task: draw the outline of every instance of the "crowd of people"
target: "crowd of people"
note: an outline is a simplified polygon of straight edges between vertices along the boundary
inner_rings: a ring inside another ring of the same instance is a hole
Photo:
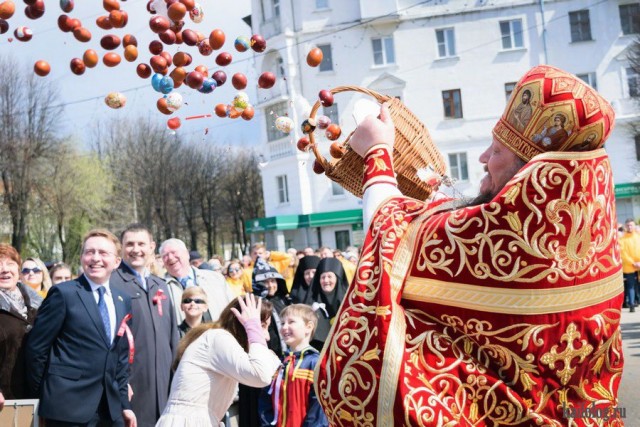
[[[199,425],[208,426],[224,422],[229,405],[238,400],[240,425],[328,425],[313,388],[313,370],[332,323],[354,273],[358,255],[355,246],[344,252],[325,248],[269,252],[263,243],[252,244],[248,256],[226,260],[216,255],[206,262],[198,251],[189,251],[183,241],[175,239],[164,240],[157,250],[151,231],[138,223],[124,229],[119,239],[106,230],[94,230],[85,237],[82,250],[80,275],[73,276],[71,267],[59,261],[48,265],[36,257],[23,259],[10,245],[0,245],[0,409],[6,399],[41,398],[40,413],[47,425],[89,425],[96,420],[119,420],[131,426],[180,425],[180,417],[200,418]],[[116,388],[100,379],[108,374]],[[88,362],[87,373],[81,373],[81,365]]]

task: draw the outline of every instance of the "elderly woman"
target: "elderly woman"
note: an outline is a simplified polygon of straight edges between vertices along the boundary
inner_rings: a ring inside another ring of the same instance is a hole
[[[22,348],[26,340],[26,335],[33,325],[38,307],[42,302],[42,298],[31,288],[19,282],[20,275],[19,270],[21,263],[20,255],[12,246],[5,244],[0,244],[0,410],[5,399],[22,399],[32,397],[28,394],[25,373],[25,367]]]
[[[21,270],[21,281],[30,287],[35,291],[43,298],[45,297],[52,284],[47,268],[40,259],[31,257],[24,260]]]

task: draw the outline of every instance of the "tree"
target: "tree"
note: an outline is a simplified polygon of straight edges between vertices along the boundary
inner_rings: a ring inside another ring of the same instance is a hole
[[[48,179],[38,185],[39,198],[51,213],[55,227],[55,234],[62,250],[62,259],[68,263],[78,258],[80,248],[75,245],[90,224],[102,223],[106,215],[107,201],[110,197],[113,187],[112,178],[95,155],[79,153],[76,149],[67,144],[62,146],[55,156],[46,166],[46,172]]]
[[[26,239],[29,208],[29,203],[35,189],[35,184],[42,175],[43,167],[56,151],[60,143],[57,133],[57,120],[64,108],[55,102],[59,99],[57,86],[49,81],[45,81],[34,75],[31,70],[21,70],[13,58],[2,57],[0,61],[0,74],[4,82],[0,86],[0,172],[2,179],[3,202],[7,205],[11,219],[11,244],[20,252]]]

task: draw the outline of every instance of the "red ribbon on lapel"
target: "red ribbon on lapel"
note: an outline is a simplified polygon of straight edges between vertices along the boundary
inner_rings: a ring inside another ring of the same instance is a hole
[[[135,351],[135,345],[133,335],[127,323],[132,318],[132,314],[130,313],[123,318],[117,333],[117,337],[122,337],[126,333],[129,345],[129,364],[133,364]]]
[[[167,297],[162,289],[160,289],[152,299],[153,303],[157,306],[159,316],[163,316],[162,301],[167,299]]]

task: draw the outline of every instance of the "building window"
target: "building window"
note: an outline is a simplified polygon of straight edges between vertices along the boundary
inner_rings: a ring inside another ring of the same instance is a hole
[[[436,30],[436,36],[438,47],[438,54],[440,58],[451,57],[456,55],[455,43],[454,32],[453,28],[444,29]]]
[[[640,4],[636,3],[631,4],[619,5],[619,9],[622,32],[624,35],[631,34],[635,34],[640,33]]]
[[[459,181],[468,181],[467,153],[451,153],[448,155],[450,168],[451,177]]]
[[[331,181],[332,195],[335,196],[340,196],[345,194],[345,192],[344,188],[335,182],[333,181]]]
[[[339,125],[339,114],[338,105],[339,104],[335,103],[332,106],[328,107],[323,107],[323,114],[328,117],[330,118],[331,122]]]
[[[569,17],[571,34],[571,38],[572,42],[588,41],[592,39],[590,25],[590,19],[589,10],[581,10],[579,11],[569,12]]]
[[[520,48],[524,47],[523,39],[522,24],[522,19],[515,19],[517,20],[501,21],[500,24],[500,28],[502,40],[502,47],[506,50]]]
[[[281,175],[276,177],[277,181],[278,195],[280,205],[281,204],[289,202],[288,185],[287,180],[287,175]]]
[[[597,87],[596,74],[592,72],[592,73],[577,74],[577,77],[581,79],[591,86],[593,88],[597,90]]]
[[[319,71],[323,72],[324,71],[333,71],[332,53],[331,44],[322,44],[317,47],[323,52],[323,58],[319,66]]]
[[[461,91],[458,89],[454,90],[447,90],[442,92],[443,103],[444,109],[444,114],[445,118],[462,118]]]
[[[315,3],[316,9],[328,9],[329,7],[329,1],[327,0],[315,0]]]
[[[273,8],[274,17],[279,17],[280,15],[280,0],[272,0],[272,4]]]
[[[630,67],[626,69],[627,80],[629,89],[629,97],[635,97],[640,96],[640,75],[632,68]]]
[[[395,64],[395,55],[393,41],[393,37],[384,37],[382,38],[376,38],[372,39],[373,54],[374,60],[374,65],[384,65]]]
[[[638,135],[636,135],[634,139],[635,139],[635,143],[636,155],[637,161],[640,161],[640,134]]]
[[[505,83],[505,91],[506,101],[509,102],[511,96],[515,88],[517,83],[515,82],[508,82],[510,83]]]
[[[279,103],[265,108],[264,114],[266,121],[267,137],[268,141],[273,141],[283,138],[287,135],[275,128],[274,122],[276,117],[284,116],[288,115],[287,101],[283,102]]]
[[[343,230],[339,231],[335,231],[336,249],[343,251],[344,250],[349,246],[351,246],[350,236],[350,232],[347,230]]]

